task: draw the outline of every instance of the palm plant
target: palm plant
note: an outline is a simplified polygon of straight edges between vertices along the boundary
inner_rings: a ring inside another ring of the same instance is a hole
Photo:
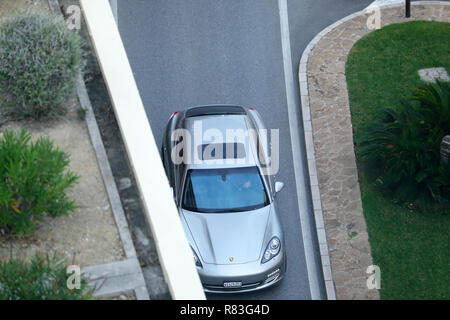
[[[368,126],[358,142],[358,152],[366,167],[365,172],[384,189],[390,193],[399,201],[411,202],[429,199],[440,201],[448,196],[450,187],[448,179],[450,169],[450,165],[441,162],[439,148],[443,136],[450,131],[449,84],[441,82],[434,84],[424,85],[417,87],[408,101],[402,100],[397,108],[385,108],[380,111],[380,117],[374,122]]]
[[[419,104],[418,108],[424,118],[423,120],[430,126],[438,129],[435,138],[440,141],[446,134],[450,134],[450,82],[443,82],[438,80],[436,83],[425,84],[417,87],[413,91],[411,99]]]

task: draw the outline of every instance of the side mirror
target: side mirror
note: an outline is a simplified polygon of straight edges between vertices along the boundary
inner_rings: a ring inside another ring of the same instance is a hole
[[[277,181],[276,183],[275,181],[275,194],[276,194],[281,191],[284,187],[284,183],[282,182]]]

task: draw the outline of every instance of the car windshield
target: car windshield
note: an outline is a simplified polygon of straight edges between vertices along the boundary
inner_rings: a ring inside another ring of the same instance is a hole
[[[211,213],[230,212],[247,211],[261,208],[269,204],[269,200],[261,177],[257,167],[245,167],[243,168],[207,169],[189,170],[186,179],[182,204],[183,208],[190,211]]]

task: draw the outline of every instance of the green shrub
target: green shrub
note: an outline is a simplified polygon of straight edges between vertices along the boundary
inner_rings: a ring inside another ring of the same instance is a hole
[[[34,224],[34,220],[38,219],[46,213],[54,217],[68,213],[76,208],[74,202],[68,199],[65,192],[70,187],[77,181],[78,176],[67,169],[69,162],[69,156],[65,153],[54,147],[53,143],[47,137],[41,137],[34,143],[30,143],[30,134],[23,130],[19,133],[5,131],[0,141],[0,226],[7,227],[8,231],[18,234],[29,233]]]
[[[92,295],[92,290],[88,285],[86,279],[81,275],[79,289],[68,289],[67,283],[68,279],[71,274],[67,274],[64,261],[54,257],[50,258],[48,255],[44,258],[36,254],[29,262],[24,262],[14,258],[4,261],[0,263],[0,300],[80,300],[91,299]]]
[[[365,162],[365,171],[369,177],[376,181],[378,185],[390,193],[397,201],[406,202],[428,203],[445,201],[449,199],[450,191],[450,165],[442,162],[440,156],[440,144],[444,135],[450,133],[450,127],[449,88],[448,84],[439,82],[435,84],[430,84],[421,86],[413,90],[412,96],[408,101],[402,100],[397,108],[385,108],[380,111],[380,117],[368,126],[358,142],[359,154]]]
[[[68,29],[63,19],[37,15],[21,14],[7,21],[0,26],[0,87],[2,95],[2,108],[4,112],[16,118],[31,118],[38,119],[42,117],[60,114],[64,112],[61,103],[74,91],[77,73],[83,70],[84,64],[84,55],[81,37],[75,32]]]
[[[411,100],[418,103],[417,107],[423,117],[424,122],[428,125],[430,129],[437,128],[436,134],[435,138],[440,142],[445,135],[450,134],[450,82],[445,82],[437,81],[436,84],[426,84],[419,86],[413,90]]]

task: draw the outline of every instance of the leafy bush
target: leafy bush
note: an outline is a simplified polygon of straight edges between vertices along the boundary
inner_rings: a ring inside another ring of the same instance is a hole
[[[69,156],[65,153],[54,147],[53,143],[47,137],[41,137],[34,143],[30,143],[30,134],[23,130],[19,133],[5,131],[0,141],[0,226],[6,227],[10,232],[19,234],[28,233],[33,226],[35,219],[39,219],[45,212],[53,217],[62,215],[74,210],[75,206],[74,202],[68,199],[65,192],[70,187],[77,181],[78,176],[72,172],[66,169],[69,163]]]
[[[69,30],[62,18],[56,18],[38,15],[22,14],[3,23],[0,27],[0,87],[2,95],[2,108],[4,112],[18,118],[31,118],[38,119],[44,116],[49,116],[60,114],[64,111],[60,105],[74,90],[77,73],[83,70],[84,63],[81,37],[75,32]]]
[[[436,134],[435,138],[441,141],[444,136],[450,133],[450,83],[438,81],[436,84],[424,84],[414,89],[411,100],[418,103],[418,109],[422,114],[424,122],[431,128],[437,128]]]
[[[422,85],[413,90],[413,94],[408,101],[402,100],[397,108],[386,108],[381,110],[379,119],[368,126],[358,143],[359,154],[365,162],[368,176],[376,181],[378,185],[393,194],[394,198],[402,202],[417,202],[426,203],[432,201],[439,202],[449,198],[450,192],[450,164],[443,163],[440,158],[440,144],[444,136],[450,132],[450,121],[449,87],[448,83],[439,82],[435,84]]]
[[[14,258],[4,261],[0,263],[0,300],[74,300],[91,299],[92,291],[89,287],[85,278],[81,276],[79,289],[68,289],[67,282],[70,275],[66,273],[66,268],[63,260],[54,257],[50,258],[48,255],[44,258],[36,254],[29,262],[24,262]]]

